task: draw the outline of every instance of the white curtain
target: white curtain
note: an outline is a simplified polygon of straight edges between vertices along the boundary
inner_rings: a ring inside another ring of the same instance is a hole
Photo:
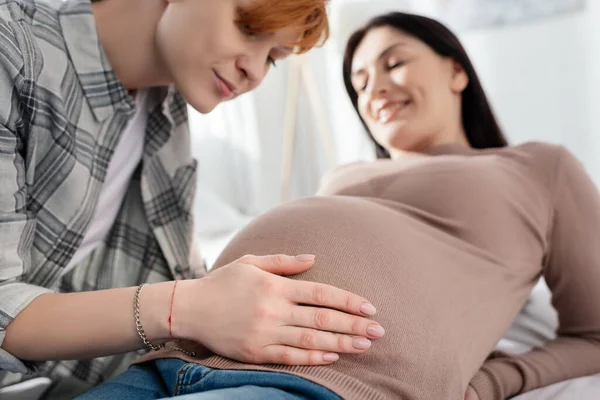
[[[260,145],[258,127],[256,115],[256,100],[251,92],[235,101],[222,104],[210,114],[203,115],[190,108],[190,129],[192,133],[192,150],[199,163],[199,198],[207,191],[211,192],[211,196],[217,197],[242,214],[251,214],[255,212],[257,207],[256,199],[260,181]]]

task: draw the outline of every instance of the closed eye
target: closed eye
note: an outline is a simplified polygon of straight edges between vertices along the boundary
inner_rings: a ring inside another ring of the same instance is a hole
[[[364,92],[366,89],[368,85],[368,81],[366,79],[365,81],[361,86],[360,84],[359,89],[358,91],[360,92]]]
[[[388,70],[391,70],[404,66],[405,64],[404,60],[399,62],[393,63],[393,64],[388,66]]]
[[[367,74],[363,71],[360,72],[355,74],[353,78],[352,79],[352,85],[354,86],[354,90],[358,93],[365,91],[367,87],[368,83],[368,79]]]
[[[269,56],[267,58],[267,64],[269,64],[274,67],[276,67],[276,61],[273,57]]]

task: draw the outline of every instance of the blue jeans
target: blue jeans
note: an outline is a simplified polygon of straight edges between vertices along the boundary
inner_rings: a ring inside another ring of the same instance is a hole
[[[255,371],[217,370],[175,359],[160,359],[133,366],[123,373],[76,398],[78,400],[104,400],[125,399],[130,400],[145,399],[212,400],[260,400],[264,399],[275,400],[306,400],[310,399],[329,400],[342,400],[339,396],[324,387],[302,378],[287,374]]]

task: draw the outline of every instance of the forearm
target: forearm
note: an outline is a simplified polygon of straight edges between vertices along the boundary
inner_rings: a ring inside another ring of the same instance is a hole
[[[33,301],[8,325],[2,348],[20,359],[33,361],[46,360],[84,359],[117,354],[139,349],[144,347],[136,329],[133,307],[133,301],[136,288],[124,288],[80,293],[58,294],[45,294],[38,297]],[[149,340],[156,343],[166,341],[169,336],[168,322],[170,298],[173,285],[172,281],[145,286],[140,297],[140,320]]]
[[[594,335],[587,337],[561,337],[551,342],[546,346],[521,355],[502,355],[489,359],[482,367],[471,382],[482,400],[503,400],[525,392],[566,380],[593,374],[600,373],[600,335]]]

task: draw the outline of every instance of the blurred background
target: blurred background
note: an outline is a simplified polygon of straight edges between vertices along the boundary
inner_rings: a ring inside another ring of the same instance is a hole
[[[278,63],[258,90],[221,106],[207,116],[189,109],[194,153],[199,162],[199,181],[196,204],[197,230],[204,255],[210,264],[231,235],[253,217],[285,201],[314,194],[324,173],[340,164],[374,158],[373,150],[346,95],[341,74],[343,52],[347,37],[370,17],[389,11],[406,11],[425,15],[441,20],[457,33],[473,62],[501,125],[512,145],[533,140],[564,144],[583,162],[596,184],[600,185],[600,41],[600,0],[331,0],[329,9],[332,26],[332,37],[323,47]]]

